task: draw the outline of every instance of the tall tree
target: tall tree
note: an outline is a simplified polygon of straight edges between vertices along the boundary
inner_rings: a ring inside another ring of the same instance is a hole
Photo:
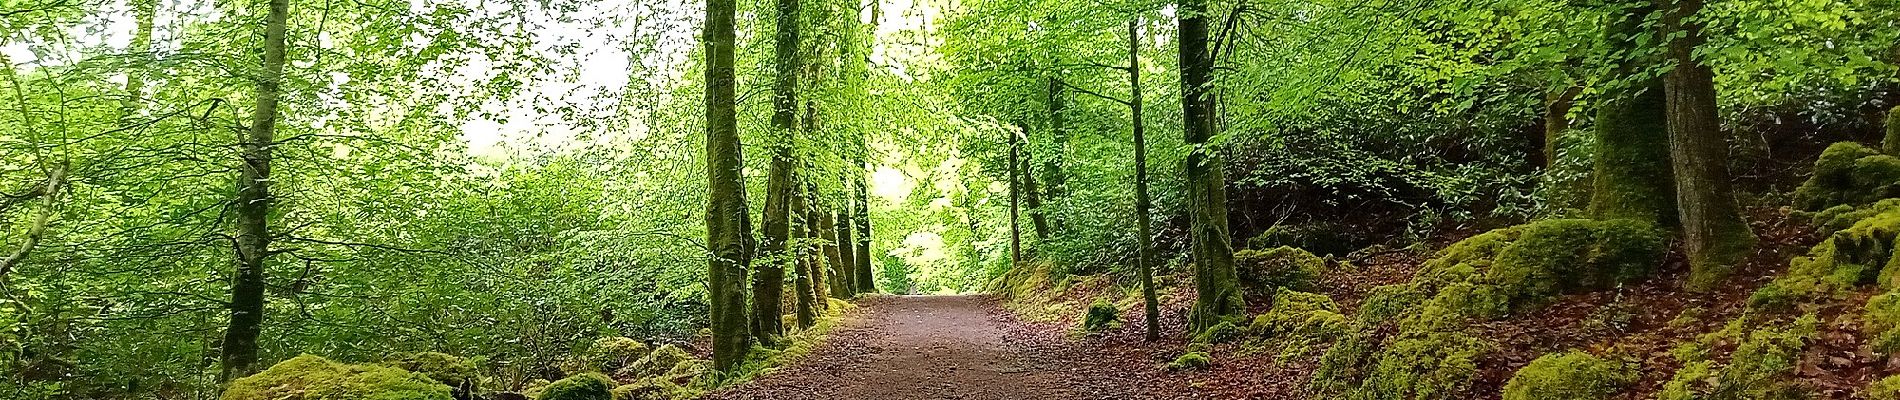
[[[844,195],[840,202],[844,206],[837,214],[838,224],[836,241],[839,247],[840,260],[839,269],[842,282],[849,286],[853,294],[857,293],[862,286],[857,271],[857,266],[854,235],[853,235],[855,223],[853,219],[854,213],[854,192],[847,183]]]
[[[745,280],[751,259],[749,211],[746,203],[741,146],[737,131],[734,65],[736,0],[707,0],[702,40],[708,64],[705,70],[707,87],[705,100],[708,191],[706,221],[709,256],[709,285],[713,358],[715,369],[729,371],[743,360],[751,345],[746,304]]]
[[[1023,261],[1020,221],[1021,195],[1020,152],[1021,143],[1015,130],[1006,130],[1008,150],[1008,184],[1010,200],[1008,205],[1009,212],[1010,247],[1012,268]]]
[[[783,332],[781,310],[785,265],[791,260],[786,251],[791,229],[791,198],[794,190],[792,179],[795,162],[793,153],[798,129],[796,91],[803,61],[800,52],[800,0],[776,0],[775,71],[772,124],[776,139],[769,168],[761,244],[764,261],[753,272],[751,332],[763,345],[774,346]]]
[[[1735,201],[1727,167],[1728,146],[1720,129],[1712,69],[1696,59],[1695,50],[1706,41],[1700,24],[1692,19],[1703,7],[1703,0],[1657,0],[1663,11],[1664,37],[1668,38],[1666,55],[1675,66],[1664,77],[1670,150],[1676,186],[1676,198],[1685,249],[1691,266],[1690,287],[1699,290],[1711,290],[1755,245],[1756,239],[1749,226],[1742,218]]]
[[[1042,189],[1035,174],[1033,151],[1029,151],[1027,146],[1019,145],[1015,146],[1020,150],[1020,161],[1015,167],[1021,169],[1020,176],[1023,193],[1023,204],[1030,219],[1035,239],[1032,244],[1041,243],[1049,238],[1050,226],[1047,218],[1043,212]],[[1032,246],[1032,251],[1036,247]]]
[[[243,165],[238,170],[236,181],[237,191],[232,204],[237,211],[235,245],[236,270],[233,278],[229,322],[222,344],[220,381],[228,381],[254,372],[258,356],[257,340],[261,333],[265,301],[267,259],[271,254],[271,235],[268,222],[273,198],[270,191],[272,150],[276,144],[275,131],[283,73],[286,61],[286,35],[288,15],[288,0],[271,0],[266,18],[263,46],[263,61],[257,80],[255,101],[250,127],[239,143]]]
[[[858,291],[862,293],[874,293],[878,291],[875,280],[875,276],[870,257],[870,246],[872,242],[869,214],[870,203],[864,175],[868,173],[868,165],[862,162],[864,147],[860,136],[860,161],[854,164],[865,168],[854,173],[857,202],[857,206],[854,210],[856,214],[852,228],[857,230],[858,234],[854,248],[857,275]]]
[[[1550,93],[1545,100],[1545,110],[1543,118],[1543,128],[1542,137],[1538,141],[1540,146],[1541,158],[1537,164],[1543,168],[1552,168],[1557,164],[1558,150],[1563,134],[1570,129],[1569,114],[1575,104],[1576,97],[1582,93],[1582,87],[1573,85]]]
[[[1616,8],[1609,16],[1604,34],[1605,43],[1611,50],[1611,62],[1615,64],[1604,80],[1607,86],[1595,120],[1594,184],[1589,213],[1598,218],[1623,218],[1650,221],[1662,226],[1672,226],[1676,220],[1673,174],[1671,166],[1663,81],[1643,72],[1656,61],[1647,43],[1654,43],[1655,32],[1645,28],[1645,21],[1655,8],[1644,0],[1609,5]]]
[[[792,192],[789,201],[790,207],[790,256],[793,260],[796,273],[794,290],[796,294],[795,311],[797,322],[801,328],[808,329],[814,326],[818,309],[823,300],[819,292],[820,279],[817,275],[809,242],[811,224],[807,222],[808,208],[804,191],[794,175]]]
[[[1138,247],[1136,261],[1140,276],[1144,307],[1145,327],[1145,338],[1151,342],[1160,339],[1158,298],[1153,275],[1155,261],[1153,240],[1150,224],[1152,220],[1152,204],[1149,192],[1145,130],[1143,118],[1143,95],[1140,71],[1140,53],[1139,16],[1134,16],[1128,23],[1129,48],[1128,52],[1129,62],[1127,72],[1130,82],[1131,94],[1128,104],[1131,114],[1131,127],[1133,139],[1135,171],[1135,203],[1137,222]]]
[[[1192,148],[1185,162],[1188,211],[1190,215],[1192,255],[1196,268],[1195,275],[1196,301],[1190,314],[1190,328],[1199,331],[1244,314],[1245,306],[1239,286],[1227,218],[1226,195],[1222,161],[1210,142],[1215,130],[1212,109],[1213,102],[1208,93],[1214,61],[1209,50],[1206,0],[1179,0],[1178,45],[1185,143]]]

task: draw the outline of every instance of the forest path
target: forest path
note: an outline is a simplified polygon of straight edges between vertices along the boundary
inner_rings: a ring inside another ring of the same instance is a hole
[[[840,325],[826,342],[796,364],[772,372],[752,382],[708,395],[709,399],[841,400],[860,399],[1014,399],[1059,400],[1094,398],[1080,395],[1072,388],[1074,374],[1062,365],[1039,359],[1048,352],[1037,351],[1009,329],[1012,320],[1002,317],[982,296],[879,296],[858,301],[862,309]]]

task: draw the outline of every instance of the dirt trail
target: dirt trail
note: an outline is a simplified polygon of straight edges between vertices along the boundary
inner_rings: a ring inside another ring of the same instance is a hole
[[[798,364],[775,371],[750,383],[707,396],[711,399],[824,399],[829,400],[874,399],[1012,399],[1057,400],[1092,398],[1079,395],[1071,388],[1067,368],[1044,368],[1036,359],[1039,352],[1009,335],[1006,324],[979,296],[890,296],[861,300],[862,310],[836,330],[831,338]]]

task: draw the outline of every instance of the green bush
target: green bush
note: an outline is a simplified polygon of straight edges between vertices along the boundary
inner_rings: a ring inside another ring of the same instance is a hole
[[[387,365],[405,370],[424,374],[436,381],[451,387],[455,398],[466,399],[475,393],[480,379],[479,370],[475,364],[466,359],[438,352],[421,352],[390,361]]]
[[[1591,400],[1608,399],[1628,387],[1637,377],[1634,371],[1623,363],[1606,360],[1584,352],[1565,352],[1541,356],[1517,371],[1504,387],[1502,400]]]
[[[555,381],[540,391],[537,400],[614,400],[613,389],[618,386],[613,380],[600,373],[585,373]]]
[[[1794,191],[1795,208],[1805,211],[1820,211],[1843,205],[1864,205],[1888,198],[1900,197],[1900,159],[1857,143],[1843,142],[1829,146],[1816,161],[1813,175]]]
[[[341,364],[313,355],[303,355],[279,363],[260,373],[232,381],[222,396],[222,400],[452,400],[450,387],[439,383],[423,374],[385,366]]]
[[[1105,299],[1097,299],[1088,309],[1083,322],[1082,327],[1085,332],[1093,333],[1112,329],[1119,326],[1119,309]]]
[[[1257,293],[1270,293],[1276,288],[1288,288],[1298,290],[1311,290],[1314,283],[1326,270],[1325,260],[1298,248],[1283,246],[1267,250],[1244,250],[1234,254],[1239,279],[1244,287]]]

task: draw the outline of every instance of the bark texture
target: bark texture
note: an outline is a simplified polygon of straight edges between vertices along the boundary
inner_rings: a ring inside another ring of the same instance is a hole
[[[1677,221],[1669,140],[1667,132],[1666,102],[1662,79],[1652,78],[1615,86],[1606,92],[1595,121],[1597,142],[1594,154],[1594,184],[1589,210],[1598,219],[1624,218],[1650,221],[1662,226],[1673,226]],[[1605,80],[1614,81],[1638,75],[1655,60],[1640,43],[1654,42],[1641,37],[1655,33],[1644,28],[1644,20],[1653,10],[1653,4],[1631,4],[1623,14],[1611,16],[1605,31],[1605,39],[1616,51],[1618,63]]]
[[[788,250],[795,266],[795,311],[797,322],[801,328],[810,329],[815,323],[818,305],[823,300],[818,294],[818,280],[815,274],[811,248],[807,243],[809,227],[805,212],[808,208],[803,191],[795,183],[789,200],[791,212]]]
[[[1152,220],[1152,204],[1149,192],[1149,179],[1147,172],[1145,129],[1143,118],[1143,92],[1140,71],[1138,18],[1132,18],[1128,24],[1129,44],[1129,67],[1128,72],[1131,88],[1130,102],[1135,172],[1135,204],[1137,219],[1138,250],[1136,260],[1140,276],[1144,307],[1145,327],[1145,338],[1149,341],[1160,340],[1158,297],[1153,276],[1155,258],[1150,224]]]
[[[1720,128],[1712,69],[1694,59],[1693,51],[1705,41],[1699,24],[1689,21],[1703,6],[1703,0],[1657,0],[1665,12],[1663,20],[1666,37],[1676,37],[1667,44],[1667,56],[1676,65],[1665,77],[1668,131],[1676,185],[1676,198],[1685,250],[1692,268],[1688,286],[1696,290],[1710,290],[1730,274],[1735,264],[1753,249],[1757,239],[1742,217],[1736,203],[1727,166],[1728,145]]]
[[[749,210],[746,203],[741,148],[736,125],[734,61],[736,0],[708,0],[702,37],[708,62],[705,72],[707,88],[705,102],[707,125],[706,155],[708,183],[707,244],[709,251],[709,284],[714,368],[729,372],[743,360],[751,345],[747,312],[745,282],[750,261],[750,233]]]
[[[798,132],[796,91],[801,64],[799,30],[800,0],[776,0],[775,72],[772,125],[777,137],[769,167],[766,196],[762,219],[761,260],[753,272],[751,332],[763,346],[775,346],[779,336],[783,334],[782,308],[785,267],[793,259],[786,251],[790,236],[792,183],[795,165],[793,150]]]
[[[235,257],[237,265],[233,279],[229,321],[222,344],[220,381],[226,382],[256,372],[258,345],[265,303],[265,276],[271,241],[268,219],[273,198],[270,192],[272,149],[275,144],[275,125],[286,53],[286,28],[288,16],[288,0],[271,0],[266,18],[262,67],[258,76],[254,109],[249,130],[240,140],[240,154],[243,164],[239,169],[236,192],[233,204],[236,211]]]
[[[1239,288],[1227,218],[1226,196],[1222,161],[1209,142],[1215,130],[1212,112],[1212,102],[1206,92],[1211,80],[1213,61],[1209,52],[1205,0],[1179,0],[1180,16],[1178,20],[1179,50],[1185,144],[1192,147],[1186,161],[1187,208],[1190,215],[1191,254],[1195,264],[1196,301],[1190,313],[1190,329],[1195,332],[1244,315],[1245,305]]]

